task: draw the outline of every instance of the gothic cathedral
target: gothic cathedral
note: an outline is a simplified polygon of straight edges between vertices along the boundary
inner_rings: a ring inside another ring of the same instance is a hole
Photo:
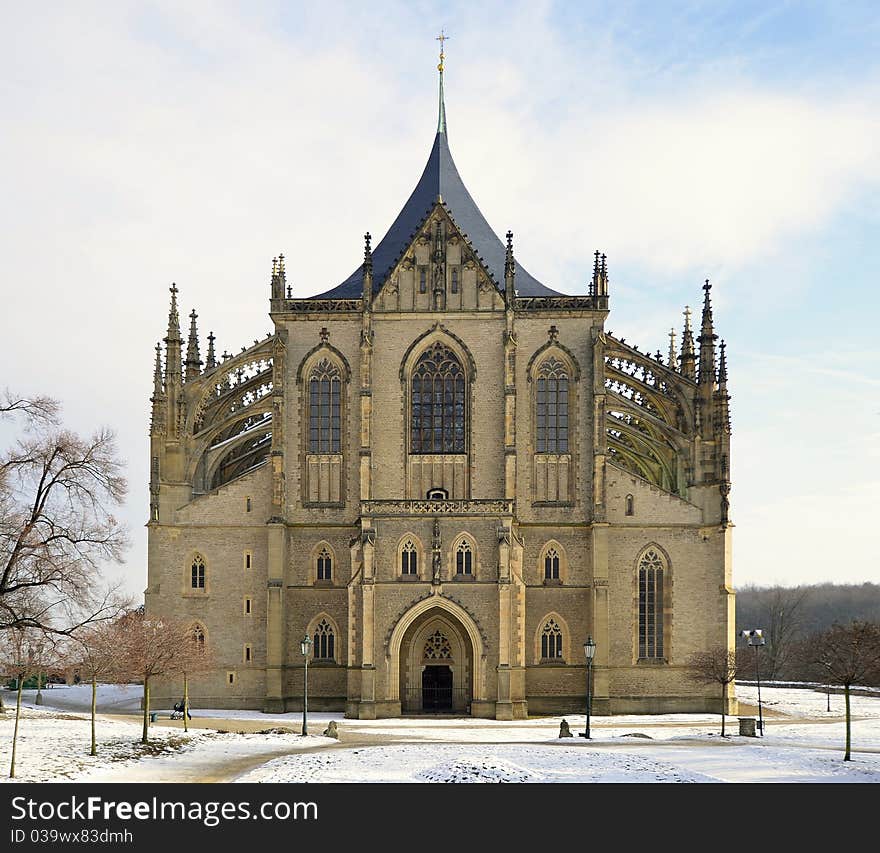
[[[583,710],[586,688],[585,639],[594,638],[593,707],[595,714],[720,711],[717,685],[696,685],[688,676],[687,659],[695,652],[733,644],[729,455],[730,431],[724,343],[717,347],[707,281],[696,347],[687,310],[679,353],[671,332],[668,355],[646,353],[605,330],[610,291],[605,255],[596,254],[586,295],[562,295],[539,281],[516,261],[511,232],[503,243],[484,218],[455,167],[447,136],[441,53],[439,121],[429,158],[419,181],[385,236],[374,248],[366,234],[363,261],[345,281],[312,298],[292,298],[282,255],[272,262],[269,335],[234,355],[217,355],[212,333],[202,362],[194,310],[184,359],[175,285],[172,290],[164,363],[157,345],[152,403],[147,615],[185,619],[213,654],[217,669],[193,682],[190,692],[195,708],[302,709],[306,648],[309,707],[364,718],[445,712],[501,719]],[[158,702],[179,699],[180,686],[170,681],[154,689]]]

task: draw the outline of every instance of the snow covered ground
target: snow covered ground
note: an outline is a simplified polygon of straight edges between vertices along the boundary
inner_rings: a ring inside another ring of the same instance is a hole
[[[464,718],[373,720],[346,720],[337,714],[309,714],[311,736],[300,738],[301,713],[265,715],[258,712],[194,710],[194,723],[208,728],[151,727],[151,744],[145,749],[138,744],[141,727],[134,716],[140,699],[138,687],[101,687],[98,706],[111,712],[98,718],[98,757],[89,757],[88,685],[43,690],[44,706],[34,708],[31,690],[21,724],[17,757],[17,779],[36,781],[70,781],[447,782],[702,782],[725,781],[880,782],[880,696],[853,697],[853,762],[843,762],[843,696],[831,695],[831,713],[826,711],[826,695],[815,691],[762,686],[762,702],[770,713],[765,738],[738,737],[736,719],[728,719],[729,739],[719,737],[719,715],[675,715],[593,717],[589,743],[582,738],[557,739],[561,716],[510,722]],[[14,712],[0,719],[0,774],[8,768]],[[338,721],[341,741],[317,736],[331,718]],[[740,701],[756,703],[756,687],[737,686]],[[567,715],[573,733],[584,730],[584,715]]]

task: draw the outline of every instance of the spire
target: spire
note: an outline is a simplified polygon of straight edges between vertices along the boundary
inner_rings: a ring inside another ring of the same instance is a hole
[[[185,379],[188,380],[198,377],[201,371],[202,362],[200,358],[199,345],[197,329],[197,315],[194,308],[189,316],[191,321],[190,327],[185,365],[186,369]]]
[[[169,311],[167,338],[173,340],[181,340],[180,335],[179,317],[177,303],[177,296],[178,290],[176,283],[172,283],[170,290],[171,294],[171,303]]]
[[[364,236],[364,257],[362,269],[363,273],[363,290],[362,294],[363,308],[366,311],[370,310],[373,296],[373,261],[371,243],[371,235],[368,231]]]
[[[212,330],[208,336],[208,348],[205,368],[207,372],[215,369],[217,365],[215,353],[215,341],[216,339]]]
[[[168,329],[165,341],[166,346],[165,379],[166,387],[180,383],[181,379],[181,357],[182,339],[180,333],[177,299],[178,289],[175,282],[170,288],[171,296],[171,304],[169,312]]]
[[[286,278],[284,256],[282,252],[277,258],[273,258],[271,280],[270,279],[271,289],[271,299],[282,299],[285,297],[286,283]]]
[[[513,306],[516,294],[515,285],[515,277],[516,267],[513,249],[513,232],[508,230],[506,234],[505,281],[505,300],[507,304]]]
[[[699,384],[715,384],[715,341],[718,337],[714,332],[710,293],[712,286],[707,278],[703,287],[704,291],[704,300],[702,313],[701,332],[698,338],[699,346]]]
[[[726,384],[727,378],[726,347],[726,342],[722,339],[720,343],[720,360],[717,379],[719,385]]]
[[[440,42],[440,51],[438,68],[439,76],[439,104],[437,133],[446,135],[446,122],[443,81],[445,52],[444,54],[444,42],[451,37],[446,36],[442,28],[441,33],[436,39]]]
[[[683,314],[685,318],[684,330],[682,336],[682,341],[680,361],[680,368],[682,375],[691,380],[695,380],[695,363],[694,340],[691,325],[691,309],[686,305]]]
[[[670,329],[669,336],[668,367],[672,370],[676,370],[677,357],[675,341],[676,335],[674,327]]]
[[[716,405],[715,409],[716,423],[716,431],[729,435],[730,429],[729,397],[727,386],[727,372],[726,345],[723,339],[720,344],[720,359],[717,377],[717,387],[715,391]]]
[[[593,275],[590,290],[590,294],[596,296],[608,296],[608,285],[607,264],[606,255],[596,250],[594,253],[594,260]]]
[[[151,435],[160,435],[164,433],[166,428],[166,397],[163,383],[161,357],[161,343],[157,342],[155,352],[154,381],[153,393],[151,397],[151,420],[150,431]]]
[[[153,397],[153,402],[164,395],[164,390],[162,377],[161,354],[161,344],[157,342],[155,350],[154,382]]]

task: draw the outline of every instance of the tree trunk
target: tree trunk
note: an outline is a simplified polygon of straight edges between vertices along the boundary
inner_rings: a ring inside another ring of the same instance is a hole
[[[91,745],[90,756],[96,756],[96,703],[97,681],[97,674],[93,672],[92,679],[91,715]]]
[[[845,682],[844,687],[845,703],[846,725],[846,739],[844,760],[847,761],[851,760],[851,721],[850,698],[850,684]]]
[[[726,716],[725,712],[725,708],[726,684],[722,685],[721,708],[722,723],[721,732],[721,736],[724,737],[726,736],[725,725]]]
[[[144,698],[143,703],[144,705],[142,743],[147,745],[148,741],[149,709],[150,705],[149,676],[144,678]]]
[[[183,699],[183,719],[185,732],[188,732],[188,715],[189,711],[188,692],[188,678],[186,672],[184,672],[183,677],[184,694]]]
[[[19,675],[17,688],[16,713],[13,737],[9,778],[15,778],[15,765],[17,738],[19,727],[23,682],[24,678]]]

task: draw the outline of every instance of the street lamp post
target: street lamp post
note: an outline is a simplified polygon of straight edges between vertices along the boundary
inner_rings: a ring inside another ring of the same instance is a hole
[[[754,647],[755,651],[756,681],[757,685],[758,703],[759,718],[758,727],[762,737],[764,736],[764,728],[762,712],[761,692],[758,651],[759,647],[764,646],[765,642],[762,629],[741,630],[741,636],[748,638],[749,645]]]
[[[590,635],[583,645],[587,668],[587,695],[586,714],[585,731],[579,735],[587,739],[591,739],[590,730],[591,703],[592,695],[592,681],[591,676],[592,664],[596,649],[596,644]]]
[[[304,658],[304,687],[303,704],[302,735],[307,737],[307,717],[308,695],[308,668],[310,649],[312,641],[307,633],[301,642],[301,652]]]

